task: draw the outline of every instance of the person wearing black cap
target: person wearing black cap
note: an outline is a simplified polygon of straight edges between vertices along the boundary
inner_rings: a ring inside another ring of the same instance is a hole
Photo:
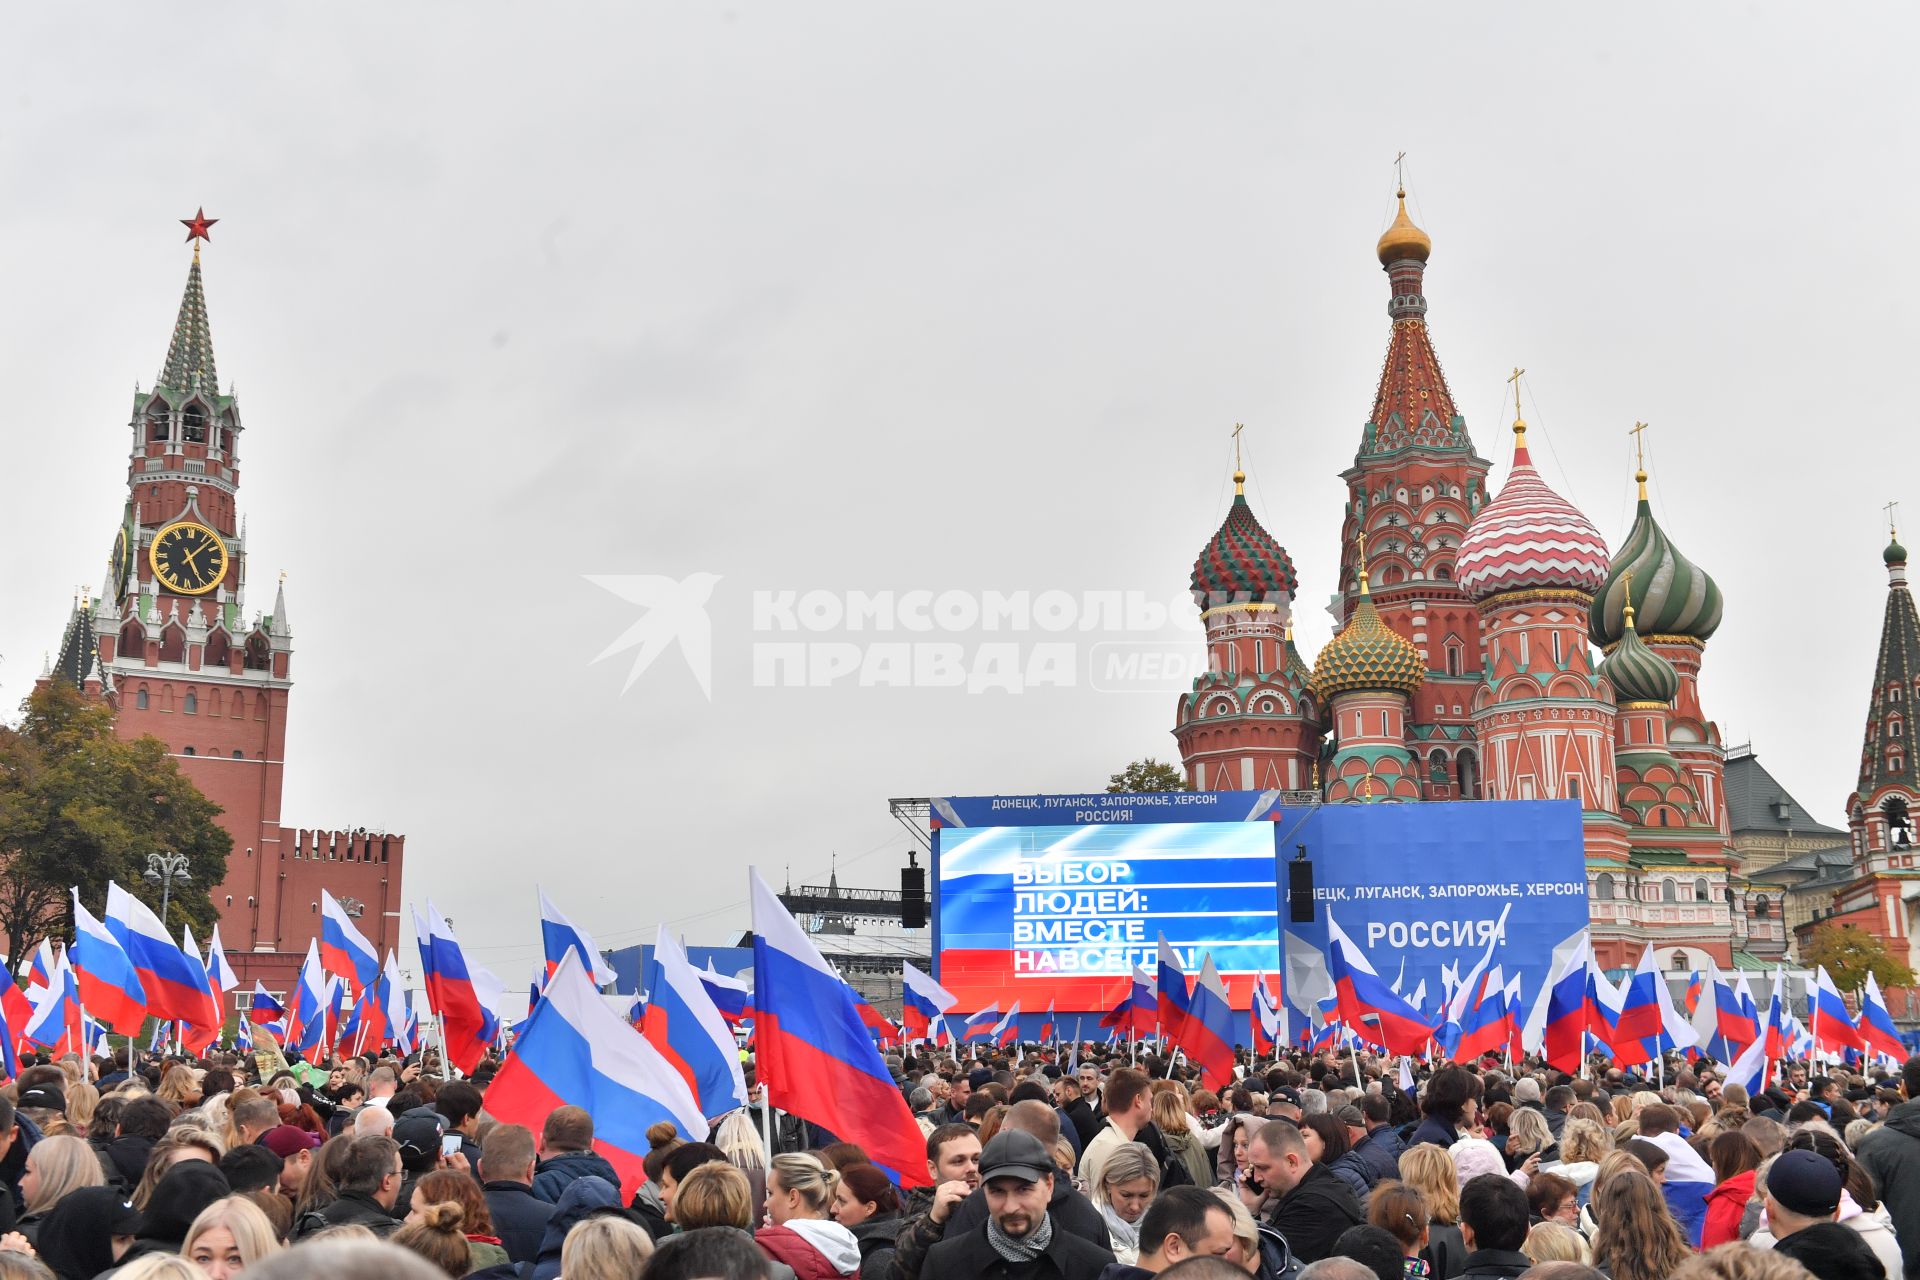
[[[1860,1139],[1856,1154],[1858,1162],[1872,1177],[1891,1217],[1909,1275],[1920,1275],[1920,1057],[1908,1058],[1901,1071],[1901,1093],[1906,1100],[1889,1109],[1885,1121]]]
[[[1103,1270],[1115,1261],[1112,1253],[1066,1231],[1056,1231],[1047,1209],[1054,1191],[1056,1169],[1044,1144],[1030,1133],[1005,1128],[988,1143],[981,1157],[980,1174],[986,1193],[988,1216],[978,1228],[944,1240],[930,1251],[920,1270],[919,1280],[972,1280],[976,1277],[993,1277],[999,1280],[1097,1280]]]
[[[1776,1241],[1774,1251],[1796,1259],[1820,1280],[1886,1280],[1884,1267],[1856,1232],[1836,1222],[1843,1186],[1840,1173],[1830,1161],[1809,1150],[1787,1150],[1776,1159],[1765,1174],[1767,1221]]]
[[[119,1261],[134,1244],[143,1217],[119,1190],[107,1186],[80,1187],[62,1198],[46,1215],[34,1245],[41,1261],[62,1280],[90,1280]]]

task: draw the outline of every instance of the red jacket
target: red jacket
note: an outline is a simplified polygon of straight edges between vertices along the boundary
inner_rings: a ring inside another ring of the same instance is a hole
[[[843,1272],[810,1240],[791,1228],[783,1225],[770,1225],[755,1231],[754,1240],[769,1257],[792,1268],[798,1280],[837,1280],[858,1270],[859,1260],[857,1244],[853,1247],[849,1270]]]
[[[1704,1250],[1740,1239],[1739,1230],[1746,1205],[1753,1195],[1756,1171],[1751,1170],[1733,1176],[1716,1186],[1707,1199],[1700,1249]]]

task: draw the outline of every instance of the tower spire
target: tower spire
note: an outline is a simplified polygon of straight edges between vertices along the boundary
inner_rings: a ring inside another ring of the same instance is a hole
[[[209,228],[219,220],[206,218],[202,209],[191,219],[179,220],[189,228],[187,239],[194,245],[194,253],[164,365],[157,380],[159,386],[178,393],[203,392],[212,397],[220,393],[204,293],[199,248],[201,241],[210,241]]]

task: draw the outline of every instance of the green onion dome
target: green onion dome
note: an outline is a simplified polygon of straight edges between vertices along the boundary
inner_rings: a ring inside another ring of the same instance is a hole
[[[1635,626],[1635,610],[1629,605],[1623,609],[1624,629],[1620,639],[1600,665],[1600,672],[1613,687],[1617,706],[1639,703],[1668,705],[1679,691],[1679,677],[1673,666],[1641,641]]]
[[[1626,605],[1632,604],[1641,636],[1680,637],[1704,643],[1719,627],[1723,614],[1723,597],[1711,578],[1682,554],[1653,518],[1645,489],[1645,472],[1640,472],[1640,495],[1635,520],[1591,607],[1589,633],[1595,643],[1608,648],[1621,641],[1627,629],[1622,616]]]

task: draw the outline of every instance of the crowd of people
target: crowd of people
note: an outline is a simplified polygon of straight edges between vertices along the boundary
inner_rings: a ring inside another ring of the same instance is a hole
[[[856,1143],[764,1106],[747,1067],[753,1104],[717,1119],[701,1141],[655,1124],[637,1192],[596,1149],[593,1115],[561,1104],[534,1130],[487,1115],[488,1061],[467,1079],[447,1079],[434,1056],[349,1058],[308,1080],[277,1070],[263,1081],[255,1055],[46,1061],[24,1066],[0,1101],[0,1280],[305,1280],[309,1278],[545,1280],[1119,1280],[1788,1280],[1891,1280],[1920,1273],[1920,1057],[1896,1072],[1790,1067],[1776,1087],[1752,1098],[1709,1063],[1672,1061],[1652,1079],[1599,1065],[1582,1077],[1492,1061],[1411,1067],[1347,1053],[1240,1061],[1231,1087],[1203,1089],[1187,1065],[1107,1048],[893,1052],[886,1059],[925,1138],[926,1170],[880,1169]]]

